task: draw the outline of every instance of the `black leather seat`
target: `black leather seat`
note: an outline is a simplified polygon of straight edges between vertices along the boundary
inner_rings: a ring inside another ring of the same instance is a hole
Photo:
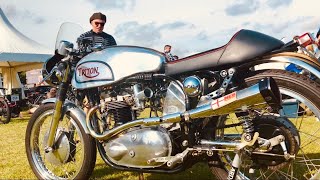
[[[284,44],[283,42],[277,39],[267,35],[254,31],[244,29],[237,32],[227,44],[221,47],[193,55],[174,61],[166,63],[165,67],[165,71],[166,75],[173,75],[196,70],[212,68],[220,66],[232,66],[246,62],[253,61],[253,59],[283,46]]]

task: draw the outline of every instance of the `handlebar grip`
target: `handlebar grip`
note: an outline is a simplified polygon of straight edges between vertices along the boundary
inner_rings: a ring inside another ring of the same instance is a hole
[[[57,67],[56,74],[55,72],[56,77],[60,80],[58,81],[61,81],[63,77],[63,73],[66,68],[67,65],[65,61],[64,63],[63,61],[59,63]]]
[[[66,68],[66,62],[61,61],[61,63],[60,61],[57,67],[57,71],[59,72],[63,72]]]

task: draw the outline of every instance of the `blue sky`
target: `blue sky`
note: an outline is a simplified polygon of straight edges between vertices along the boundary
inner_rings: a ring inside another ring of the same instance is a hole
[[[239,29],[249,29],[265,33],[280,39],[285,37],[288,42],[294,35],[301,34],[305,32],[316,32],[320,26],[320,0],[201,0],[115,0],[57,0],[53,1],[45,0],[0,0],[0,6],[12,24],[21,32],[30,38],[52,49],[53,49],[57,32],[62,22],[74,22],[79,24],[86,30],[90,30],[89,18],[93,12],[99,11],[107,15],[107,23],[105,27],[105,32],[113,35],[119,45],[134,45],[148,47],[162,51],[165,44],[171,44],[173,47],[172,52],[180,57],[188,56],[189,55],[218,47],[226,43]]]

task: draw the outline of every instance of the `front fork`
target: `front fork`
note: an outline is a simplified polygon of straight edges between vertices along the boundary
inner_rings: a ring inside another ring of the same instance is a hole
[[[47,144],[45,150],[47,152],[51,151],[56,149],[58,147],[54,147],[55,141],[56,132],[59,124],[60,119],[63,117],[62,114],[63,105],[65,101],[70,84],[71,83],[72,73],[70,73],[70,66],[67,62],[66,65],[66,67],[64,71],[64,73],[61,80],[63,80],[62,81],[59,86],[59,87],[55,104],[54,114],[53,115],[50,128],[49,131]]]

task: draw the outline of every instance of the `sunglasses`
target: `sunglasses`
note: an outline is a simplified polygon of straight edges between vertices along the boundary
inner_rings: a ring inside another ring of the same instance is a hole
[[[103,23],[99,22],[94,22],[95,26],[101,25],[99,26],[104,26],[105,25],[104,21]]]

